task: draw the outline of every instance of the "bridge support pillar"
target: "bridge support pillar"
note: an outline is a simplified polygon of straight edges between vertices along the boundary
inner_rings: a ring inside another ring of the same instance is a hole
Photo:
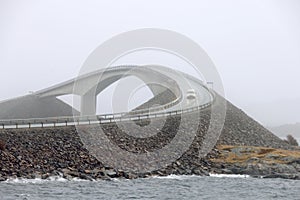
[[[167,90],[169,88],[164,87],[160,85],[154,84],[149,84],[148,86],[151,91],[153,94],[155,96]]]
[[[91,90],[85,94],[81,96],[81,116],[91,115],[95,115],[96,113],[96,100],[97,102],[95,91],[93,90]]]

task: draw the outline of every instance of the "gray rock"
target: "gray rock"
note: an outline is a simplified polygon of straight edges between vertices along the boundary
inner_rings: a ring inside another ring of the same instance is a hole
[[[93,181],[94,179],[90,176],[86,174],[82,173],[80,173],[79,176],[79,178],[86,180]]]
[[[40,177],[43,179],[46,179],[50,177],[50,174],[48,173],[44,174]]]
[[[125,173],[124,176],[125,174],[125,178],[130,179],[135,179],[139,177],[135,174],[133,173],[128,172],[130,173]]]
[[[287,179],[300,180],[300,175],[299,173],[297,174],[272,174],[264,176],[262,177],[265,178],[278,178]]]
[[[105,171],[105,174],[111,178],[115,178],[117,176],[117,172],[113,170],[109,170]]]
[[[6,178],[2,177],[0,177],[0,182],[8,180]]]

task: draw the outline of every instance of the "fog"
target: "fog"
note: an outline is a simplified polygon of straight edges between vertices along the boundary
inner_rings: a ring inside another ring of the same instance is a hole
[[[77,76],[81,66],[90,53],[101,43],[115,35],[130,30],[149,27],[173,30],[189,37],[203,47],[214,62],[223,81],[226,98],[265,125],[272,126],[288,123],[300,122],[300,95],[299,91],[300,81],[300,23],[300,2],[296,0],[258,0],[240,1],[236,0],[218,1],[178,1],[170,0],[160,1],[156,0],[148,1],[133,0],[89,1],[60,1],[56,0],[42,1],[0,0],[0,101],[10,98],[26,94],[30,91],[36,91]]]

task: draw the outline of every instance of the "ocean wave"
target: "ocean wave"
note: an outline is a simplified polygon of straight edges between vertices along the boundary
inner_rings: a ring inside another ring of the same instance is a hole
[[[202,176],[192,175],[178,175],[170,174],[172,175],[164,176],[153,176],[149,178],[165,179],[174,179],[181,180],[188,179],[194,177],[200,177]]]
[[[248,175],[234,174],[210,174],[210,177],[225,178],[250,178],[250,176]]]
[[[33,179],[19,178],[10,178],[3,182],[8,183],[19,183],[24,184],[28,183],[37,184],[52,181],[56,182],[81,181],[79,182],[86,181],[90,181],[88,180],[82,179],[75,177],[71,179],[67,179],[62,177],[63,176],[52,176],[45,179],[37,178]],[[162,179],[166,179],[183,180],[193,178],[200,178],[203,176],[191,175],[178,175],[170,174],[172,175],[164,176],[152,176],[147,178]],[[210,174],[210,177],[225,178],[247,178],[251,177],[249,175],[231,174]],[[115,178],[112,178],[111,181],[120,182],[122,180],[121,179]],[[102,180],[92,180],[95,181],[104,181]],[[126,179],[122,179],[123,180],[127,180]]]
[[[33,179],[19,178],[10,178],[3,182],[8,183],[20,183],[24,184],[28,183],[37,184],[52,181],[60,182],[75,181],[89,181],[87,180],[86,180],[78,178],[73,178],[70,180],[67,179],[62,177],[63,176],[52,176],[46,179],[37,178]]]
[[[173,175],[163,176],[154,176],[150,178],[165,179],[173,179],[182,180],[192,178],[199,177],[197,178],[202,177],[204,176],[190,175],[177,175],[171,174]],[[252,176],[247,175],[235,174],[209,174],[210,177],[223,178],[249,178]]]

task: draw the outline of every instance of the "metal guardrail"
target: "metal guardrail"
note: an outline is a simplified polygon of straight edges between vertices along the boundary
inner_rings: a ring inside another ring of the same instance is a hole
[[[113,114],[109,114],[92,116],[71,116],[63,117],[43,118],[11,120],[0,120],[0,129],[7,129],[30,128],[34,128],[55,127],[81,125],[102,124],[118,122],[127,121],[156,118],[163,117],[172,116],[192,112],[204,109],[212,105],[213,101],[202,105],[190,108],[183,110],[155,113],[133,114],[133,115],[126,112]]]

